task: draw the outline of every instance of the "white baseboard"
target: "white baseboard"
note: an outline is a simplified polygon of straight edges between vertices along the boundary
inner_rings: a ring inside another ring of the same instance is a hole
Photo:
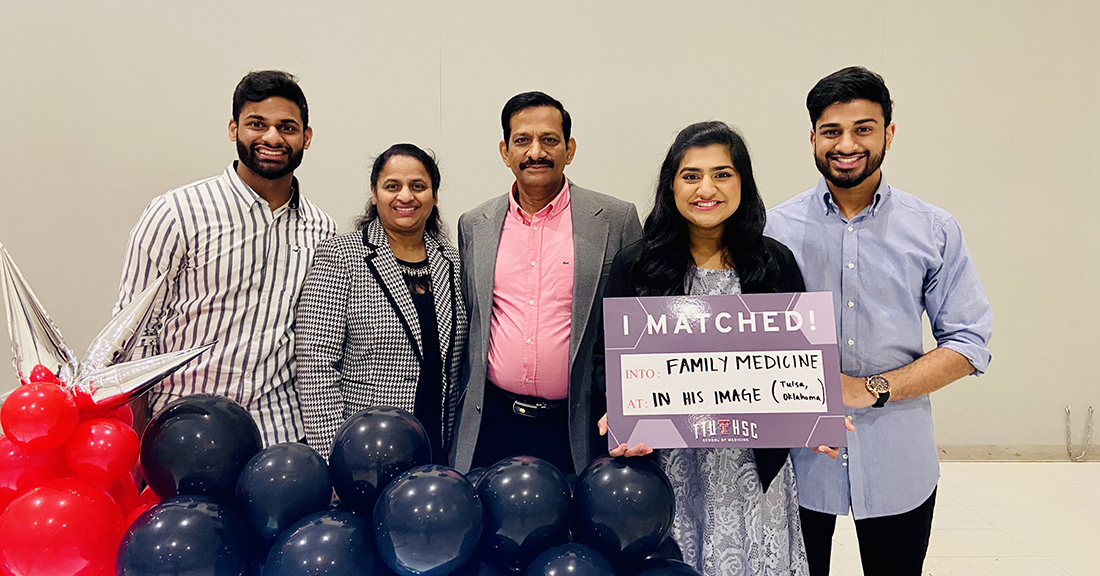
[[[1033,461],[1044,462],[1061,461],[1070,462],[1065,445],[1017,445],[1013,446],[997,445],[940,445],[939,452],[941,461]],[[1100,445],[1091,445],[1087,454],[1087,461],[1100,461]],[[1080,454],[1081,446],[1074,446],[1074,455]]]

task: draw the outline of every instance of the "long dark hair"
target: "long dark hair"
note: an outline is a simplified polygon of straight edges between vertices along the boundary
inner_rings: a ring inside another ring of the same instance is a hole
[[[382,170],[390,159],[395,156],[406,156],[418,160],[423,166],[431,181],[433,198],[437,199],[441,180],[441,176],[436,160],[431,154],[412,144],[406,143],[401,143],[393,145],[374,159],[370,176],[370,185],[372,197],[376,189],[378,179]],[[437,204],[433,208],[425,224],[425,233],[439,239],[445,238],[446,233]],[[378,217],[377,207],[369,200],[365,212],[356,220],[356,228],[362,230]]]
[[[766,217],[766,211],[755,182],[747,145],[740,134],[723,122],[711,121],[693,124],[685,128],[676,136],[661,167],[653,209],[645,220],[642,252],[635,269],[634,277],[640,295],[673,295],[685,292],[685,280],[694,262],[689,245],[689,233],[686,221],[676,207],[673,184],[683,158],[688,150],[718,144],[727,148],[741,185],[739,206],[727,221],[722,238],[725,262],[737,271],[742,284],[774,281],[777,276],[777,267],[763,247],[763,233]]]

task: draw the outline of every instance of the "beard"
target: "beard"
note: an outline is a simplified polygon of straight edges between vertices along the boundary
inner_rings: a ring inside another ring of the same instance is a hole
[[[238,139],[236,144],[239,160],[254,173],[263,178],[270,180],[276,180],[294,172],[301,163],[304,155],[304,148],[297,151],[287,148],[290,152],[285,158],[285,163],[281,165],[274,164],[263,158],[253,149],[248,148]]]
[[[815,154],[815,162],[818,170],[828,182],[839,188],[848,189],[853,188],[861,184],[879,169],[884,160],[885,152],[885,145],[877,151],[868,151],[865,166],[862,171],[851,170],[839,171],[834,169],[830,163],[830,159],[838,154],[832,153],[827,153],[823,156]]]

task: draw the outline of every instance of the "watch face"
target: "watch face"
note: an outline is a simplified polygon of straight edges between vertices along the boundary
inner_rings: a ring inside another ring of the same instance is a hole
[[[867,382],[867,386],[870,391],[879,394],[885,393],[890,391],[890,386],[887,379],[880,375],[876,375],[868,378]]]

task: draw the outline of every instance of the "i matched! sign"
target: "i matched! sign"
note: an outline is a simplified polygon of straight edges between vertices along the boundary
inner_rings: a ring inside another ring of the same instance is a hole
[[[642,443],[654,448],[711,447],[769,447],[846,446],[846,438],[832,297],[827,291],[814,293],[618,298],[604,299],[604,311],[609,447]]]

